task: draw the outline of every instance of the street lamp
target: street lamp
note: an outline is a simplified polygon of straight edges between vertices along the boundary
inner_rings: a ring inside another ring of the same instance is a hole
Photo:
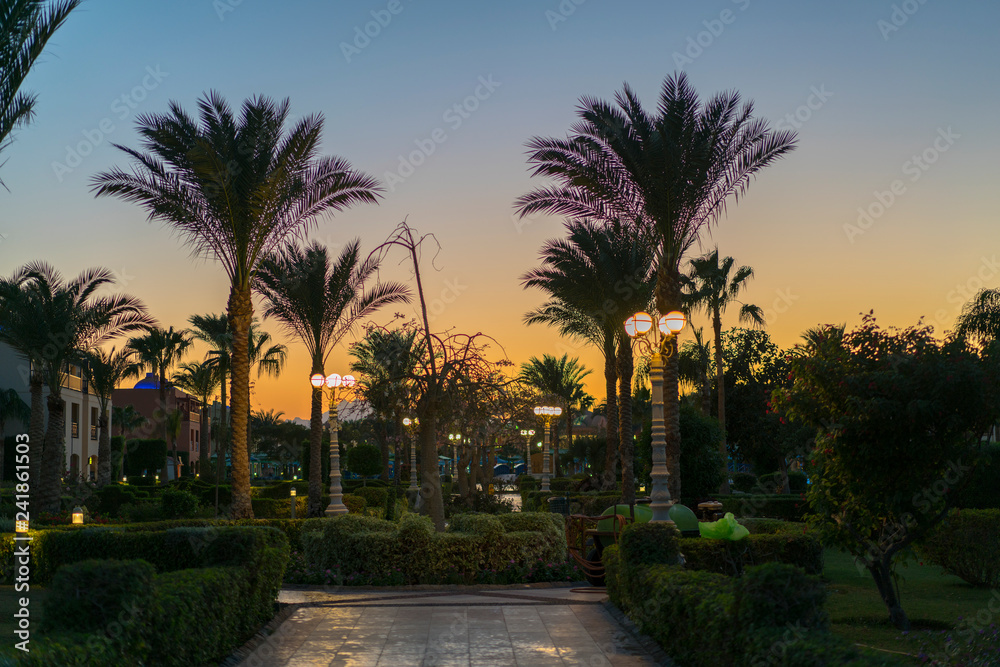
[[[549,492],[550,463],[549,459],[550,455],[549,448],[550,429],[552,419],[560,416],[562,412],[562,408],[549,406],[539,406],[534,408],[534,414],[539,417],[544,421],[545,427],[543,438],[543,449],[542,478],[541,491],[545,492]]]
[[[526,440],[526,474],[531,474],[530,453],[531,453],[530,444],[532,437],[535,433],[535,429],[521,429],[520,433]]]
[[[664,399],[663,384],[665,361],[674,353],[673,341],[686,324],[684,313],[673,311],[659,318],[653,331],[653,318],[649,313],[639,312],[626,320],[625,329],[636,345],[650,355],[650,377],[652,388],[652,424],[651,435],[652,461],[650,503],[653,522],[670,522],[669,513],[671,501],[668,485],[669,473],[666,463],[666,427],[664,417]],[[645,336],[652,331],[652,337]],[[675,395],[671,400],[678,400]]]
[[[419,420],[415,418],[411,420],[409,417],[403,419],[403,424],[406,428],[410,436],[410,480],[409,491],[417,491],[418,489],[416,448],[413,436],[413,431],[419,424]]]
[[[339,426],[337,413],[338,397],[342,390],[349,390],[355,385],[356,379],[351,375],[341,375],[334,373],[325,377],[317,372],[310,377],[310,383],[314,388],[321,389],[325,384],[330,390],[330,398],[328,424],[330,431],[330,503],[325,511],[325,516],[333,516],[349,512],[342,500],[343,494],[339,464],[339,444],[338,440]]]
[[[452,441],[452,471],[453,481],[458,477],[458,447],[461,443],[462,436],[459,432],[458,434],[449,434],[449,440]]]

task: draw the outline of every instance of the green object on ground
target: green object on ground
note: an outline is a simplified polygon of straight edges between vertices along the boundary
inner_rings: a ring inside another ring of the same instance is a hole
[[[619,514],[625,517],[626,523],[632,523],[634,518],[634,523],[646,523],[650,521],[652,517],[652,511],[648,505],[638,505],[618,504],[608,508],[602,512],[601,516],[608,516],[609,518],[600,520],[597,525],[597,530],[609,532],[615,528],[612,515]],[[614,543],[613,537],[602,537],[598,538],[604,548]],[[617,526],[620,531],[622,526]]]
[[[725,539],[735,541],[743,539],[749,534],[747,528],[739,524],[731,512],[727,512],[722,519],[714,522],[703,522],[698,525],[701,537],[717,539]]]
[[[674,522],[678,530],[683,532],[688,531],[700,531],[700,525],[697,517],[691,509],[684,505],[679,503],[674,503],[670,508],[668,513],[670,520]]]

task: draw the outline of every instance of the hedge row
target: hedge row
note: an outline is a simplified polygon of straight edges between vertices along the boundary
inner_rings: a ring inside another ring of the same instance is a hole
[[[274,612],[274,605],[289,555],[288,541],[279,531],[265,528],[230,527],[221,529],[192,528],[156,533],[97,530],[61,532],[51,545],[66,561],[52,579],[43,613],[44,641],[33,644],[31,652],[13,659],[12,665],[102,665],[141,664],[153,666],[178,666],[216,662],[248,639]],[[117,548],[131,560],[120,561],[76,558],[82,554],[90,554],[99,546]],[[167,562],[163,550],[187,560]],[[183,543],[200,546],[184,549]]]
[[[823,570],[823,547],[819,540],[800,529],[796,532],[787,531],[768,534],[752,534],[741,540],[735,541],[700,538],[680,538],[680,550],[685,555],[685,568],[736,576],[741,575],[747,567],[770,562],[777,562],[800,567],[809,574],[820,575]]]
[[[540,511],[545,512],[549,511],[548,499],[555,497],[568,497],[570,501],[570,513],[591,516],[598,516],[607,508],[617,503],[621,497],[621,493],[617,491],[605,492],[592,492],[581,494],[570,494],[566,495],[552,492],[532,491],[521,492],[522,500],[522,510],[527,511]]]
[[[738,518],[763,517],[800,522],[808,511],[808,504],[800,495],[792,494],[735,494],[733,495],[719,495],[714,498],[723,504],[722,512],[731,512]]]
[[[608,594],[612,602],[630,616],[640,629],[658,642],[677,663],[692,667],[714,667],[718,665],[751,666],[765,664],[802,666],[838,665],[869,666],[902,664],[896,657],[872,656],[830,633],[823,607],[826,591],[818,578],[788,564],[770,563],[746,568],[742,577],[731,577],[710,572],[688,570],[677,565],[676,531],[661,524],[639,524],[627,526],[618,545],[604,550]]]
[[[917,549],[922,556],[973,585],[994,588],[1000,586],[1000,509],[972,510],[951,510],[944,521],[934,529]]]
[[[323,569],[339,568],[344,573],[360,572],[381,577],[399,572],[406,583],[420,583],[436,579],[452,569],[471,574],[481,570],[502,570],[511,563],[522,564],[539,560],[562,563],[567,558],[562,516],[540,513],[518,513],[494,516],[468,513],[454,516],[448,532],[436,533],[429,518],[408,513],[399,524],[378,519],[350,514],[328,519],[309,520],[304,527],[301,538],[306,562],[312,567]]]

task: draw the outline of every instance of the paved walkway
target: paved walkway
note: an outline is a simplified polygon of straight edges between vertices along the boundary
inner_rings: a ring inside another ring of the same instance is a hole
[[[422,592],[409,589],[352,592],[349,588],[327,593],[319,590],[282,590],[280,601],[298,605],[286,619],[240,663],[241,667],[286,667],[323,666],[532,667],[574,665],[590,667],[664,664],[644,649],[637,638],[618,623],[601,603],[606,599],[602,594],[578,592],[568,588],[527,588]]]

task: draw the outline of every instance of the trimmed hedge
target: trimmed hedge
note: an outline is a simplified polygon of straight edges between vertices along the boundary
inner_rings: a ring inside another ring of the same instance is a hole
[[[364,514],[367,503],[363,497],[351,494],[344,494],[342,497],[342,502],[351,514]]]
[[[626,527],[618,545],[604,549],[607,590],[611,601],[633,619],[642,631],[657,641],[677,663],[692,667],[780,665],[799,666],[851,665],[861,667],[904,664],[894,656],[870,655],[829,633],[823,606],[826,592],[818,577],[807,575],[794,566],[772,563],[747,568],[742,577],[736,578],[710,572],[694,571],[660,562],[676,548],[656,542],[677,540],[661,528],[654,532],[640,524]],[[629,533],[640,533],[642,537],[628,538]]]
[[[757,482],[756,476],[751,473],[741,472],[735,472],[732,476],[732,489],[744,493],[748,493],[753,489]]]
[[[360,497],[364,499],[367,507],[384,507],[389,493],[389,489],[385,487],[371,487],[363,486],[357,488],[353,491],[353,495]]]
[[[283,499],[260,497],[250,499],[255,518],[268,519],[289,519],[291,516],[291,498],[289,497]],[[308,513],[308,498],[303,496],[296,496],[295,500],[296,504],[296,517],[305,517]]]
[[[167,519],[186,518],[191,518],[197,513],[198,507],[198,499],[194,494],[184,490],[175,490],[169,489],[160,494],[160,507],[163,517]]]
[[[61,568],[52,581],[42,623],[50,632],[45,641],[33,647],[30,653],[18,657],[16,665],[103,665],[140,664],[169,667],[213,663],[246,641],[274,612],[274,605],[289,555],[287,539],[277,530],[264,528],[183,528],[159,533],[95,530],[54,532],[50,535],[49,558],[54,559],[53,547],[60,542],[61,556],[111,547],[129,554],[146,556],[138,561],[81,560]],[[162,568],[147,585],[151,567],[143,561],[159,562]],[[185,556],[185,561],[166,562],[163,551]],[[98,590],[100,600],[87,601]],[[177,569],[178,565],[196,567],[192,569]]]
[[[580,494],[562,494],[550,492],[534,491],[526,491],[522,493],[522,511],[536,511],[549,512],[548,499],[554,497],[570,497],[570,514],[583,514],[589,516],[598,516],[606,509],[616,504],[621,497],[621,493],[617,491],[603,492],[591,492]]]
[[[789,521],[801,522],[808,509],[808,504],[800,495],[792,494],[735,494],[733,495],[721,495],[713,497],[723,504],[722,513],[731,512],[738,518],[761,517],[778,519]]]
[[[775,562],[798,566],[808,573],[817,575],[823,572],[823,548],[819,540],[809,534],[786,532],[778,532],[770,534],[752,534],[741,540],[736,541],[701,538],[680,538],[680,549],[684,556],[686,569],[700,570],[735,576],[741,575],[748,567],[765,563]]]
[[[1000,510],[992,509],[979,510],[957,509],[951,511],[944,521],[932,530],[925,540],[916,549],[923,557],[975,586],[995,588],[1000,586]]]
[[[477,571],[493,569],[500,570],[512,563],[526,564],[540,559],[549,562],[563,562],[566,558],[562,516],[525,513],[498,516],[468,513],[454,516],[448,532],[436,533],[429,518],[411,514],[405,515],[399,524],[369,517],[348,514],[328,519],[309,520],[301,535],[306,563],[320,569],[337,569],[342,574],[365,573],[382,577],[398,572],[406,583],[435,582],[453,570],[471,576]]]

